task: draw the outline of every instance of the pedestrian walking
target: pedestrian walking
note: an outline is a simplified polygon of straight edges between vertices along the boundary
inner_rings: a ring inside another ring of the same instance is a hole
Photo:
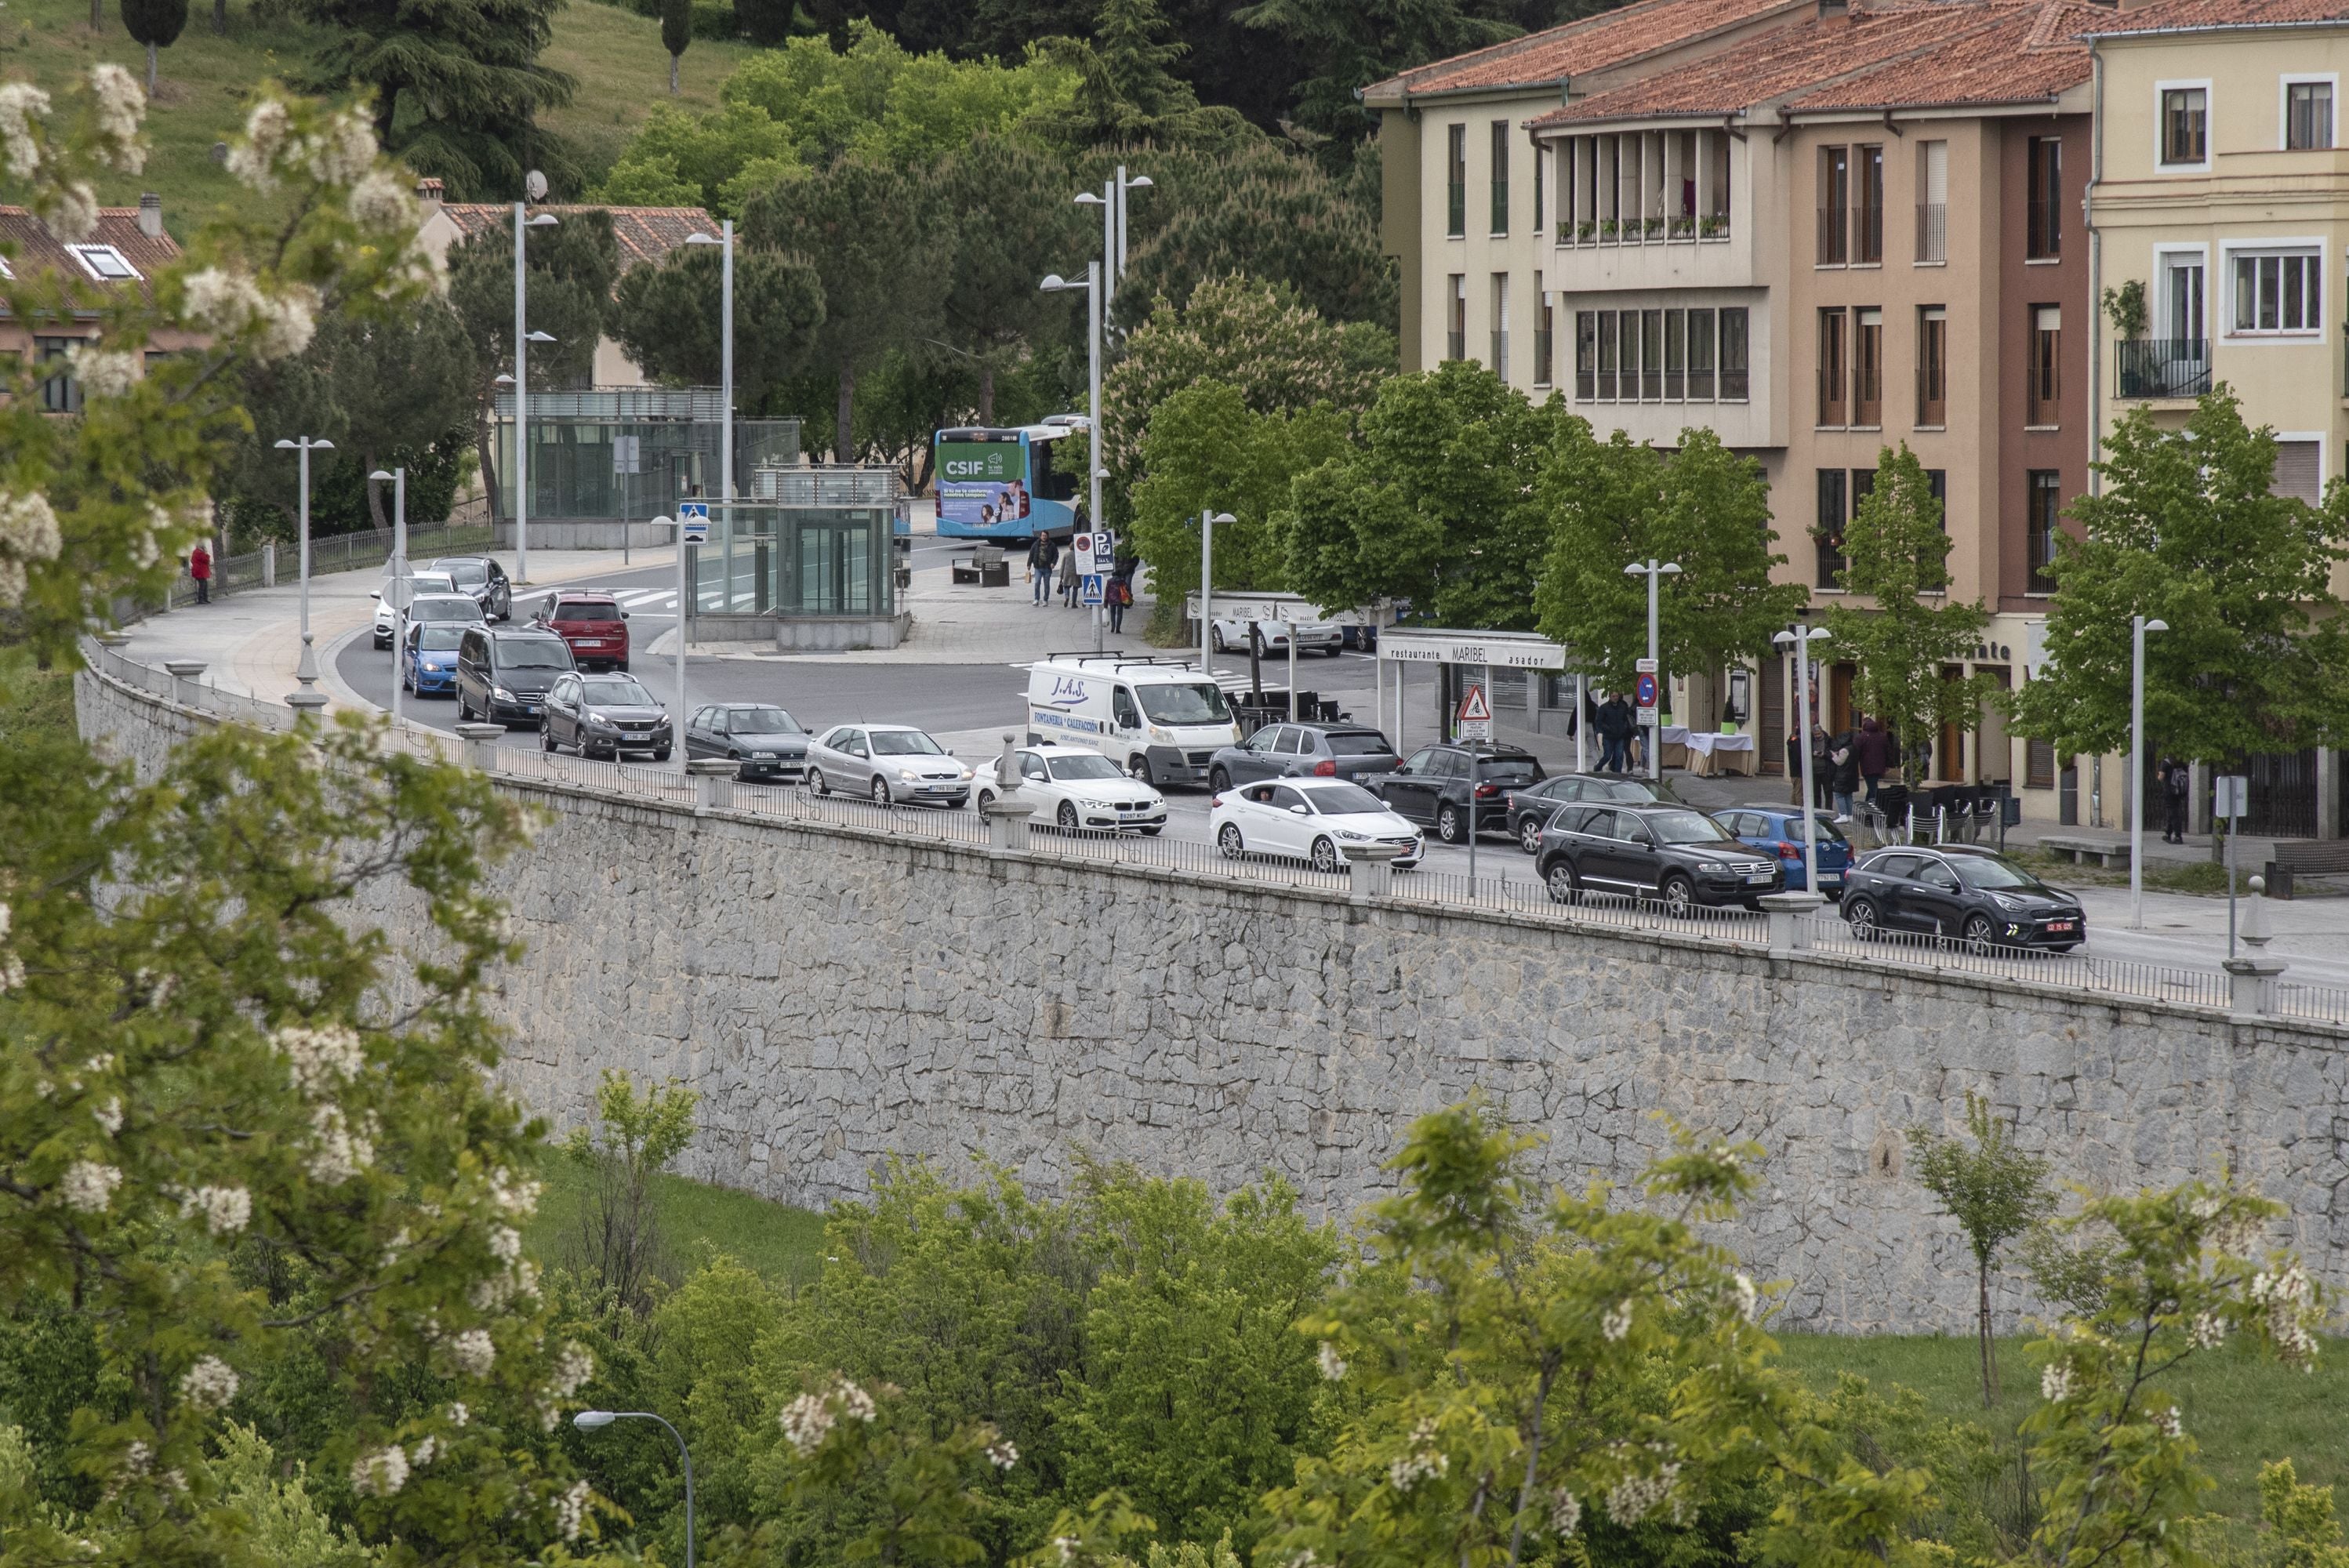
[[[1063,560],[1059,580],[1059,592],[1063,608],[1075,607],[1078,584],[1077,557],[1072,541],[1063,552]]]
[[[1132,602],[1133,596],[1130,582],[1125,574],[1120,573],[1111,579],[1105,590],[1111,633],[1121,635],[1123,614]]]
[[[1048,603],[1051,593],[1051,578],[1056,549],[1049,534],[1040,532],[1031,537],[1028,556],[1030,580],[1032,585],[1032,604],[1040,606]]]
[[[197,604],[210,603],[210,583],[212,574],[212,558],[204,543],[198,542],[189,556],[189,573],[195,584]]]
[[[2191,789],[2191,769],[2175,757],[2165,757],[2161,762],[2158,775],[2166,814],[2164,841],[2175,844],[2183,844],[2186,827],[2187,810]]]
[[[1614,693],[1599,707],[1594,718],[1594,726],[1601,740],[1600,771],[1625,772],[1629,770],[1630,740],[1635,723],[1631,708],[1620,693]]]
[[[1789,804],[1798,809],[1802,804],[1804,738],[1799,731],[1789,729],[1785,745],[1786,769],[1790,784]]]
[[[1830,796],[1831,805],[1838,818],[1847,819],[1851,816],[1860,777],[1857,731],[1847,729],[1832,737],[1828,746],[1827,759],[1833,770]]]
[[[1830,808],[1834,767],[1829,758],[1830,735],[1822,724],[1814,718],[1809,737],[1812,768],[1814,809],[1826,810]]]
[[[1881,779],[1889,768],[1892,753],[1891,737],[1876,716],[1868,716],[1863,720],[1857,743],[1858,772],[1864,785],[1866,802],[1872,806],[1877,804]]]

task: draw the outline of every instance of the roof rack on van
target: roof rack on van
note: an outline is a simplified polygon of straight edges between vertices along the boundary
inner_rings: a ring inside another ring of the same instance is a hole
[[[1164,665],[1195,668],[1195,662],[1188,658],[1156,655],[1136,655],[1081,650],[1047,653],[1046,662],[1070,661],[1079,663],[1102,662],[1115,665]]]

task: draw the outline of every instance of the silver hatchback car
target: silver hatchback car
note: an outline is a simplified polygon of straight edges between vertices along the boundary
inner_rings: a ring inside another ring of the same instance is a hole
[[[807,781],[820,795],[838,791],[867,795],[875,804],[918,803],[958,807],[968,802],[975,774],[919,727],[901,725],[852,724],[833,727],[817,737],[807,748]]]

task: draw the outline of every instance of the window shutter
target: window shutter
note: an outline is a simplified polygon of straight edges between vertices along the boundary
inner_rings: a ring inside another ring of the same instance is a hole
[[[2313,505],[2320,501],[2321,444],[2312,440],[2284,440],[2277,442],[2271,494],[2295,498]]]

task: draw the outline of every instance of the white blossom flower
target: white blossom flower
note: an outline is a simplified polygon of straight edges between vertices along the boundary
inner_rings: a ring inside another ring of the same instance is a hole
[[[1064,1564],[1070,1563],[1081,1543],[1077,1538],[1069,1536],[1059,1536],[1052,1539],[1051,1543],[1057,1553],[1058,1561]]]
[[[118,397],[126,395],[138,384],[142,362],[138,355],[104,349],[87,341],[69,349],[67,357],[86,396]]]
[[[0,554],[0,608],[14,607],[21,603],[28,585],[28,574],[23,562],[12,557]],[[13,954],[6,957],[6,985],[0,989],[13,989],[22,985],[22,964]]]
[[[517,1180],[509,1169],[501,1166],[492,1173],[490,1183],[492,1202],[502,1212],[511,1218],[526,1220],[535,1212],[542,1190],[542,1183],[534,1180]]]
[[[1553,1532],[1562,1538],[1572,1536],[1578,1527],[1582,1511],[1580,1501],[1572,1492],[1562,1487],[1552,1492],[1549,1520]]]
[[[556,1510],[558,1532],[564,1541],[572,1541],[578,1538],[585,1527],[591,1493],[589,1484],[583,1480],[575,1482],[559,1500]]]
[[[1407,1492],[1422,1480],[1442,1477],[1448,1471],[1448,1455],[1433,1448],[1438,1433],[1437,1424],[1432,1417],[1416,1422],[1411,1436],[1412,1451],[1390,1462],[1389,1478],[1396,1491]]]
[[[515,1264],[513,1271],[514,1290],[517,1295],[528,1300],[536,1300],[539,1295],[539,1269],[534,1261],[524,1257]]]
[[[149,1444],[142,1439],[134,1439],[125,1448],[122,1463],[123,1471],[133,1477],[142,1477],[149,1473],[152,1461],[152,1451]]]
[[[340,1185],[373,1163],[372,1140],[350,1129],[339,1106],[328,1104],[314,1107],[312,1121],[316,1143],[305,1167],[313,1179],[327,1185]]]
[[[183,1219],[201,1212],[207,1229],[213,1236],[226,1236],[241,1231],[250,1222],[252,1202],[249,1191],[243,1187],[205,1186],[185,1193],[181,1198],[180,1214]]]
[[[490,1235],[490,1249],[494,1256],[510,1265],[521,1257],[523,1243],[518,1231],[509,1226],[500,1226],[492,1229]]]
[[[182,1376],[180,1384],[181,1398],[189,1406],[200,1411],[215,1411],[223,1408],[235,1398],[240,1384],[239,1375],[218,1357],[206,1356],[191,1367]]]
[[[447,1408],[446,1416],[450,1425],[461,1429],[470,1423],[470,1408],[463,1401],[456,1401]]]
[[[367,1064],[364,1043],[356,1031],[343,1024],[331,1022],[318,1027],[292,1024],[277,1029],[272,1036],[272,1046],[289,1061],[291,1085],[306,1098],[316,1099],[333,1089],[338,1082],[352,1081]]]
[[[189,1482],[183,1470],[175,1467],[164,1471],[160,1479],[165,1486],[174,1491],[184,1493],[189,1491]]]
[[[850,1380],[840,1378],[824,1393],[805,1392],[794,1398],[783,1410],[779,1419],[785,1436],[798,1453],[806,1454],[821,1444],[838,1422],[848,1419],[870,1423],[876,1418],[876,1408],[871,1396]]]
[[[1619,1342],[1627,1336],[1632,1322],[1632,1302],[1627,1298],[1605,1315],[1602,1320],[1602,1336],[1609,1343]]]
[[[264,329],[254,353],[264,362],[296,356],[308,346],[316,333],[316,317],[320,300],[316,291],[305,285],[295,285],[275,295],[266,297],[263,312]]]
[[[112,1194],[122,1181],[122,1172],[117,1168],[89,1161],[79,1161],[68,1167],[59,1183],[59,1196],[67,1207],[78,1212],[94,1214],[103,1212],[109,1207]]]
[[[1654,1474],[1628,1476],[1609,1489],[1606,1500],[1608,1513],[1619,1524],[1631,1525],[1646,1518],[1666,1503],[1671,1503],[1675,1521],[1681,1516],[1681,1501],[1676,1494],[1677,1480],[1682,1465],[1674,1461],[1662,1464]]]
[[[51,193],[47,211],[41,214],[44,225],[60,241],[69,243],[85,241],[97,228],[98,208],[95,192],[87,181],[77,181],[59,184]]]
[[[429,1464],[437,1452],[438,1439],[429,1434],[415,1447],[410,1460],[411,1469],[420,1470]]]
[[[1758,1289],[1751,1277],[1741,1272],[1734,1275],[1734,1288],[1738,1300],[1741,1317],[1749,1321],[1754,1318],[1759,1305]]]
[[[450,1343],[452,1357],[463,1372],[476,1378],[486,1377],[494,1363],[496,1349],[494,1341],[488,1329],[476,1327],[457,1335]]]
[[[2173,1439],[2183,1438],[2182,1418],[2178,1408],[2172,1405],[2155,1417],[2155,1425],[2164,1437]]]
[[[358,181],[374,168],[378,147],[372,125],[362,116],[345,110],[331,117],[321,131],[302,139],[297,150],[308,172],[321,183],[350,185]]]
[[[419,212],[414,197],[388,170],[374,169],[355,183],[347,201],[352,219],[365,228],[402,231],[415,227]]]
[[[595,1365],[593,1354],[574,1341],[566,1341],[554,1364],[551,1387],[557,1398],[570,1398],[594,1377]]]
[[[4,145],[7,172],[17,181],[28,180],[39,168],[43,155],[34,129],[50,113],[51,100],[47,93],[27,82],[13,81],[0,84],[0,145]]]
[[[144,90],[130,72],[117,64],[102,63],[91,67],[90,81],[99,129],[104,136],[122,142],[137,138],[147,105]]]
[[[1318,1355],[1319,1368],[1325,1379],[1334,1382],[1342,1380],[1348,1370],[1348,1364],[1341,1357],[1333,1344],[1325,1341],[1320,1345]]]
[[[387,1498],[394,1496],[402,1489],[410,1470],[407,1453],[398,1445],[392,1445],[361,1456],[351,1467],[350,1484],[355,1493]]]
[[[233,175],[256,191],[267,191],[275,186],[276,163],[290,129],[290,116],[284,102],[267,98],[255,105],[248,117],[243,139],[233,145],[224,164]]]
[[[92,1110],[93,1118],[109,1138],[119,1132],[124,1120],[124,1112],[120,1098],[116,1095]]]
[[[1004,1438],[990,1445],[985,1450],[987,1458],[999,1470],[1009,1470],[1017,1463],[1019,1457],[1018,1449],[1010,1439]]]
[[[53,560],[61,549],[62,536],[57,517],[47,498],[36,493],[16,497],[0,490],[0,549],[23,560]]]
[[[183,284],[184,315],[191,325],[222,333],[240,331],[260,314],[262,295],[251,277],[212,267],[190,274]]]
[[[2042,1387],[2043,1398],[2052,1403],[2061,1403],[2070,1397],[2073,1387],[2073,1376],[2068,1364],[2060,1361],[2052,1363],[2043,1370]]]

